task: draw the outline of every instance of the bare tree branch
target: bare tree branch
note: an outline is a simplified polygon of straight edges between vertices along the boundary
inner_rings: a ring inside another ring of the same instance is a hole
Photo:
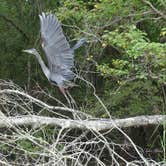
[[[148,5],[153,11],[162,17],[162,18],[166,20],[166,15],[153,6],[152,3],[146,0],[141,0]]]
[[[140,116],[123,119],[116,119],[112,120],[106,119],[83,120],[79,120],[65,119],[56,118],[40,116],[31,115],[29,116],[7,117],[0,117],[0,128],[7,127],[12,127],[24,125],[31,125],[40,127],[40,126],[44,125],[48,125],[59,126],[65,128],[71,128],[88,129],[97,131],[106,130],[118,127],[121,128],[136,127],[140,126],[153,125],[159,125],[166,120],[166,115],[143,116]]]
[[[62,107],[53,106],[27,94],[24,90],[13,83],[14,82],[8,81],[0,80],[0,111],[2,110],[0,117],[0,128],[4,128],[0,134],[1,151],[0,152],[1,157],[4,157],[0,161],[3,165],[9,165],[8,163],[15,163],[18,165],[25,165],[31,163],[31,165],[41,165],[41,163],[45,163],[45,165],[69,165],[66,163],[72,163],[75,165],[88,165],[90,160],[93,160],[93,165],[96,163],[101,166],[106,165],[101,158],[106,150],[108,151],[108,155],[110,158],[110,162],[114,165],[119,165],[119,160],[123,162],[126,165],[138,165],[138,163],[145,165],[161,165],[151,159],[146,159],[143,154],[143,153],[125,132],[120,128],[134,127],[132,126],[155,125],[159,125],[166,120],[166,115],[144,116],[133,117],[124,119],[90,119],[90,115],[85,114],[86,120],[75,120],[71,119],[71,116],[63,116],[64,111],[68,111],[73,113],[73,111],[82,112],[68,107],[62,103],[58,103],[62,105]],[[119,147],[127,156],[131,156],[129,150],[126,150],[126,143],[119,144],[119,140],[112,141],[112,139],[107,139],[106,133],[111,133],[112,129],[116,129],[127,141],[129,146],[133,149],[135,154],[139,156],[137,160],[133,155],[131,160],[129,160],[119,153]],[[6,153],[3,152],[3,147],[10,150],[6,152],[17,155],[13,162],[10,159],[6,158]],[[81,135],[74,134],[70,132],[72,128],[83,129]],[[40,116],[43,110],[51,113],[51,117]],[[54,97],[45,95],[57,103],[57,101]],[[51,133],[49,127],[54,128]],[[96,95],[94,88],[94,96]],[[32,158],[33,154],[36,158]],[[59,125],[61,129],[57,128]],[[99,102],[103,105],[102,101]],[[109,111],[106,107],[106,111]],[[54,111],[56,110],[62,110],[60,111]],[[11,152],[13,148],[15,150]],[[87,163],[83,162],[87,160]],[[90,133],[91,137],[88,136]],[[47,162],[45,159],[46,156]]]
[[[28,94],[18,90],[6,89],[2,90],[0,90],[0,94],[14,94],[21,95],[36,103],[38,106],[51,110],[58,110],[63,111],[76,112],[81,114],[85,116],[86,117],[91,117],[91,116],[77,110],[70,108],[66,107],[52,106],[49,105],[40,100],[29,95]]]

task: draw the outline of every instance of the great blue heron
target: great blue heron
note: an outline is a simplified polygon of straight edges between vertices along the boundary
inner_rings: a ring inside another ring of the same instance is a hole
[[[35,55],[41,67],[43,72],[49,81],[55,85],[57,85],[62,93],[65,95],[65,90],[69,87],[71,87],[75,84],[70,81],[74,78],[74,72],[73,74],[72,69],[74,66],[74,50],[78,48],[84,43],[87,41],[84,38],[79,40],[73,48],[70,48],[70,46],[63,33],[61,25],[57,18],[52,14],[41,13],[43,14],[39,15],[40,19],[40,28],[42,43],[42,47],[46,55],[48,63],[48,68],[45,64],[37,50],[33,48],[22,51]]]

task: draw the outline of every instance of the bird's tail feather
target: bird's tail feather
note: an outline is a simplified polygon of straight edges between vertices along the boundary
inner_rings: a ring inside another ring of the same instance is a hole
[[[74,45],[72,49],[73,51],[77,49],[83,45],[85,42],[86,44],[86,40],[87,39],[83,38],[81,39]]]

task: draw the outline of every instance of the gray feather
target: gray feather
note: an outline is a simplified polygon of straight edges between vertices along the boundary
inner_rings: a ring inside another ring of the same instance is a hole
[[[40,29],[41,31],[41,36],[43,40],[43,44],[42,46],[44,51],[45,51],[48,62],[48,64],[50,72],[50,79],[62,85],[64,81],[68,81],[73,79],[74,75],[74,74],[71,70],[74,65],[74,56],[72,51],[71,50],[70,46],[63,33],[61,25],[57,18],[52,14],[45,15],[47,14],[43,13],[40,16],[39,14],[41,27]]]
[[[77,43],[76,43],[72,49],[73,51],[77,49],[83,45],[83,44],[87,42],[85,38],[80,39]]]

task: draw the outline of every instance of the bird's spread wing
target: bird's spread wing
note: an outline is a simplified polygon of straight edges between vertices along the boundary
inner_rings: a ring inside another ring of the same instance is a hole
[[[63,33],[61,25],[57,18],[52,14],[48,14],[42,13],[43,14],[39,15],[40,19],[41,29],[40,28],[42,41],[42,46],[46,54],[48,62],[48,65],[50,70],[50,74],[54,77],[53,75],[60,75],[66,79],[69,80],[73,79],[73,73],[69,70],[73,67],[74,63],[74,58],[70,46]]]

